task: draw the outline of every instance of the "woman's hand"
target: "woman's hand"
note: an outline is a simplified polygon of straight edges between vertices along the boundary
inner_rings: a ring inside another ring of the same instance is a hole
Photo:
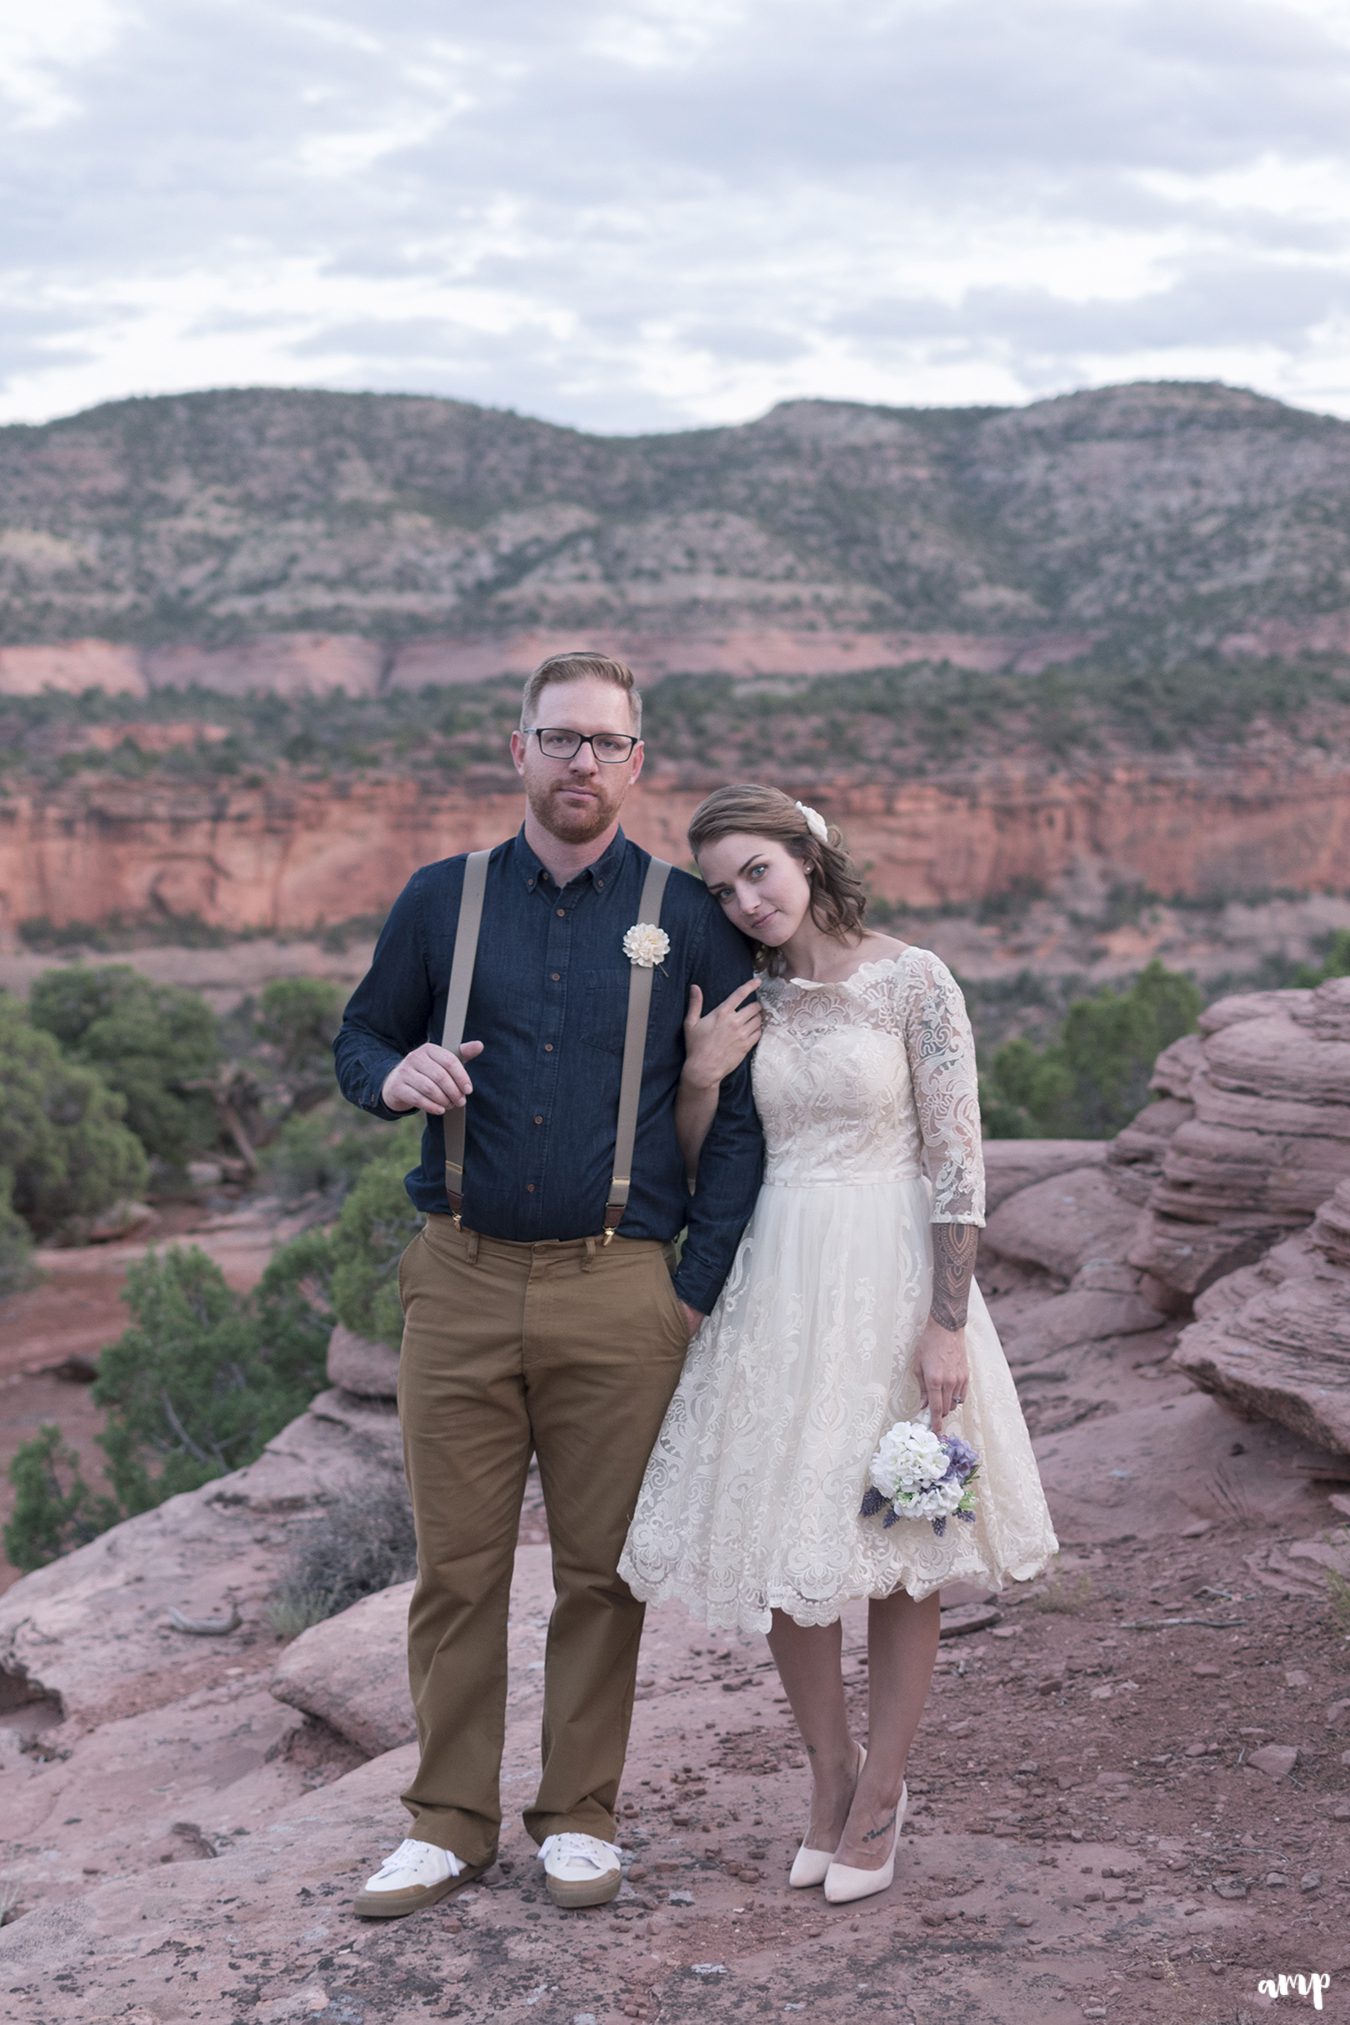
[[[702,990],[696,985],[690,986],[689,1005],[683,1025],[685,1048],[684,1082],[692,1089],[714,1090],[744,1059],[761,1035],[762,1015],[757,998],[746,1004],[746,999],[758,989],[758,980],[753,978],[735,990],[707,1015],[702,1014]]]
[[[964,1329],[949,1330],[931,1318],[925,1325],[917,1347],[916,1360],[923,1388],[923,1403],[928,1407],[934,1432],[940,1432],[943,1419],[965,1398],[969,1382],[969,1369],[966,1351]]]

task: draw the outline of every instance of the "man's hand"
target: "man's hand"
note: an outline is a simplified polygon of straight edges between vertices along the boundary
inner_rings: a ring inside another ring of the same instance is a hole
[[[701,1312],[694,1309],[681,1299],[680,1304],[685,1317],[691,1340],[705,1318]]]
[[[381,1088],[381,1098],[389,1109],[405,1112],[420,1110],[432,1115],[443,1115],[448,1108],[462,1108],[474,1088],[463,1062],[481,1054],[484,1044],[478,1041],[466,1041],[457,1055],[435,1043],[427,1042],[412,1051],[388,1073]]]

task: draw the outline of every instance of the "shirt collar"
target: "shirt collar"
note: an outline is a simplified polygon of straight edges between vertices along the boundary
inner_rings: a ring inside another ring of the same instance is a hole
[[[598,890],[602,891],[611,886],[629,846],[621,826],[604,853],[582,872],[576,875],[577,879],[589,878]],[[546,869],[526,840],[523,824],[513,841],[513,868],[529,890],[534,890]]]

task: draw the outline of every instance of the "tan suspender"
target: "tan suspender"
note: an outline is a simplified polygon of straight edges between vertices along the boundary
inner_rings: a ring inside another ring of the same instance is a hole
[[[457,1054],[464,1039],[464,1030],[478,944],[490,850],[471,853],[466,860],[463,886],[441,1043],[446,1050]],[[454,1221],[459,1226],[462,1203],[465,1145],[465,1106],[447,1110],[443,1119],[447,1195]]]
[[[605,1214],[604,1243],[609,1244],[628,1204],[653,980],[651,966],[631,965],[613,1172]],[[441,1045],[457,1054],[462,1044],[482,918],[489,850],[472,853],[467,858]],[[443,1120],[447,1196],[454,1221],[459,1226],[463,1200],[466,1106],[449,1109]],[[657,926],[671,865],[654,857],[650,862],[641,891],[638,920]]]
[[[653,986],[653,967],[631,964],[613,1174],[605,1215],[604,1243],[609,1243],[626,1207],[630,1188],[648,1019]],[[664,890],[671,867],[655,857],[650,862],[641,893],[638,921],[658,926]]]

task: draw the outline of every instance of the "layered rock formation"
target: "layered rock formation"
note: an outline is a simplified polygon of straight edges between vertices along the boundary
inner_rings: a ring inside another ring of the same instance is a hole
[[[1198,1033],[1175,1044],[1159,1059],[1153,1086],[1160,1096],[1113,1143],[1110,1159],[1135,1195],[1146,1189],[1147,1214],[1130,1255],[1131,1261],[1189,1300],[1224,1273],[1257,1258],[1281,1233],[1306,1225],[1350,1169],[1350,980],[1336,978],[1311,991],[1248,993],[1221,1000],[1201,1014]]]
[[[1236,388],[1171,383],[1097,389],[1012,409],[899,410],[828,401],[789,401],[745,426],[607,439],[449,400],[251,389],[115,403],[43,427],[0,429],[0,592],[7,645],[53,645],[52,678],[78,681],[77,661],[116,686],[195,681],[335,687],[427,680],[413,642],[426,642],[433,664],[496,673],[566,635],[646,648],[646,663],[732,672],[874,667],[911,656],[1032,669],[1102,649],[1176,661],[1198,651],[1334,650],[1344,638],[1350,427]],[[23,688],[44,677],[30,657],[0,673]]]
[[[1196,1301],[1197,1321],[1183,1332],[1175,1353],[1176,1362],[1204,1390],[1220,1392],[1248,1409],[1278,1421],[1309,1440],[1350,1455],[1350,1182],[1347,1178],[1319,1208],[1308,1230],[1273,1247],[1259,1262],[1215,1281]]]
[[[1159,1059],[1152,1084],[1158,1099],[1119,1135],[1108,1150],[1108,1169],[1123,1197],[1142,1206],[1127,1258],[1153,1300],[1198,1318],[1181,1336],[1176,1361],[1195,1381],[1334,1449],[1350,1450],[1350,1268],[1346,1240],[1350,1178],[1350,979],[1335,979],[1309,991],[1247,993],[1221,1000],[1201,1015],[1199,1033],[1179,1041]]]
[[[48,792],[16,783],[0,804],[0,937],[12,938],[20,922],[160,921],[187,916],[226,932],[304,933],[323,923],[386,910],[408,873],[431,857],[492,843],[514,831],[520,819],[520,795],[496,772],[442,790],[408,778],[318,782],[277,773],[262,786],[85,778]],[[1177,757],[1057,770],[1027,761],[874,785],[824,775],[811,794],[844,827],[875,892],[913,908],[973,905],[1000,893],[1049,887],[1068,876],[1137,885],[1175,897],[1240,892],[1257,882],[1334,890],[1350,860],[1350,768],[1328,753],[1227,759],[1220,766]],[[630,805],[628,827],[639,842],[683,863],[687,816],[709,782],[675,780],[655,769],[645,776]]]

